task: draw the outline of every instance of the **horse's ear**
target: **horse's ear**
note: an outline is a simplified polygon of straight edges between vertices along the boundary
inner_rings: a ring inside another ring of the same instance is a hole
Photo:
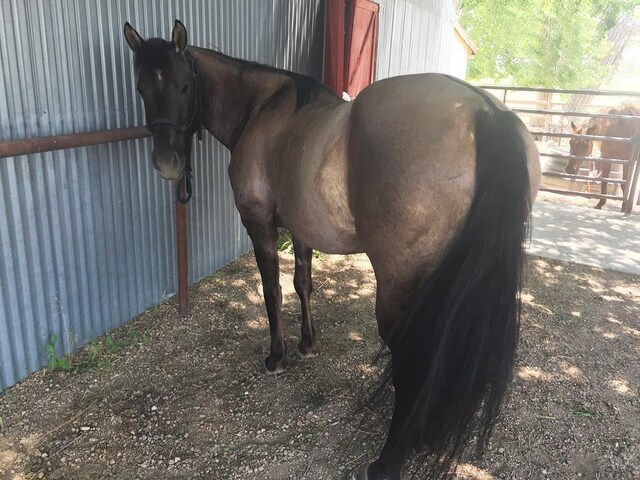
[[[579,129],[572,120],[570,124],[570,125],[573,131],[576,132],[579,130]]]
[[[126,39],[128,44],[133,52],[137,52],[144,42],[142,38],[134,28],[127,21],[124,26],[124,35]]]
[[[172,34],[172,41],[176,49],[176,53],[182,53],[186,49],[187,45],[187,33],[186,29],[184,25],[181,21],[176,19],[174,28]]]

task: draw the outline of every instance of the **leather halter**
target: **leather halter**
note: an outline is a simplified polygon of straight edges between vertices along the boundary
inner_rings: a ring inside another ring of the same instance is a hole
[[[194,102],[191,119],[182,125],[170,119],[161,117],[154,119],[147,123],[146,128],[152,132],[155,127],[162,125],[169,126],[181,132],[187,132],[195,130],[199,144],[202,145],[203,141],[202,136],[202,96],[201,79],[199,74],[198,65],[194,57],[187,50],[183,54],[189,64],[194,77],[195,87]],[[184,185],[187,196],[182,196],[182,182],[178,181],[177,192],[177,198],[180,203],[185,204],[190,201],[192,194],[192,188],[191,179],[193,179],[191,161],[191,153],[192,147],[190,142],[187,146],[185,172],[181,180],[184,180]]]

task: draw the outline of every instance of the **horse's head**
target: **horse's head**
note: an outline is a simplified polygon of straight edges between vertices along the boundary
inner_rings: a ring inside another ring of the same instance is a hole
[[[200,127],[199,102],[199,83],[195,61],[187,51],[187,33],[183,24],[176,19],[171,42],[156,38],[144,40],[128,22],[124,25],[124,34],[128,44],[135,54],[134,64],[137,90],[143,98],[147,125],[153,135],[153,164],[163,178],[169,180],[182,178],[186,172],[193,134]]]
[[[570,155],[579,156],[590,156],[593,148],[593,141],[585,139],[571,138],[570,141]],[[581,135],[595,135],[598,124],[591,120],[578,127],[572,120],[571,126],[573,133]],[[566,173],[571,174],[578,174],[580,167],[583,162],[583,159],[570,159],[565,169]]]

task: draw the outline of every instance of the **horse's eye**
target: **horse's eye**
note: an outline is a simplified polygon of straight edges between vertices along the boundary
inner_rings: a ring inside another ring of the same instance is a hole
[[[184,84],[180,91],[181,94],[185,94],[186,93],[188,88],[188,84]]]

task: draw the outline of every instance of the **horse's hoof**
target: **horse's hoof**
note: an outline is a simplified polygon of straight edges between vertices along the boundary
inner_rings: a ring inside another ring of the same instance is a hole
[[[354,480],[403,480],[404,477],[401,470],[393,470],[390,472],[381,468],[378,460],[368,466],[358,473]],[[368,473],[371,471],[371,474]]]
[[[286,369],[286,364],[284,358],[278,360],[270,356],[265,359],[265,366],[267,375],[275,375],[283,373]]]
[[[316,358],[318,355],[317,349],[315,345],[308,347],[301,342],[298,346],[298,350],[296,352],[297,356],[301,359],[309,359]]]

